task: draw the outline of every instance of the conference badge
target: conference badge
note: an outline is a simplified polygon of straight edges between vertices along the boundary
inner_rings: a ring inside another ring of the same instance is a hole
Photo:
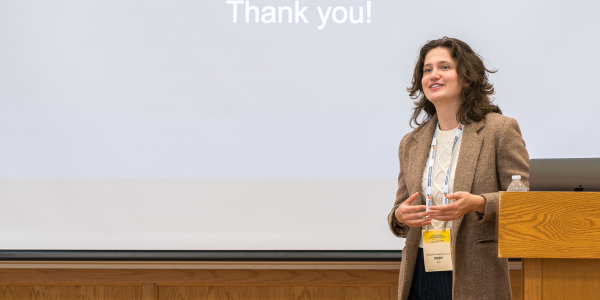
[[[450,229],[446,228],[445,230],[437,229],[431,229],[427,231],[422,231],[423,239],[423,246],[424,260],[426,272],[447,271],[451,271],[452,269],[451,244]]]

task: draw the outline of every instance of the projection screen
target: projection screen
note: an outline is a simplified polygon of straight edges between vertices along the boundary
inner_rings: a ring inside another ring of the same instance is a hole
[[[488,67],[499,71],[489,77],[496,87],[495,101],[506,115],[518,120],[531,158],[599,156],[596,119],[600,103],[594,90],[600,38],[592,29],[600,28],[599,1],[440,1],[356,0],[143,1],[137,0],[47,1],[0,1],[0,237],[2,249],[259,250],[400,250],[405,242],[391,234],[385,219],[394,202],[399,167],[397,150],[400,139],[408,132],[412,103],[407,93],[419,47],[429,40],[447,36],[464,40],[483,56]]]

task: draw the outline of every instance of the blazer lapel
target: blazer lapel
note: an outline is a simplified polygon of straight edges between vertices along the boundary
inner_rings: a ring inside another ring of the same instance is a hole
[[[437,119],[437,115],[434,115],[431,120],[426,123],[420,130],[413,135],[415,141],[409,152],[409,168],[406,172],[410,175],[407,178],[407,186],[409,193],[419,192],[419,197],[415,200],[414,205],[423,205],[424,201],[424,197],[422,188],[423,172],[426,165],[429,152],[433,136],[438,122]]]
[[[461,191],[466,192],[471,192],[471,188],[473,183],[476,167],[479,159],[479,155],[483,141],[478,132],[485,126],[485,119],[478,122],[471,123],[464,126],[464,130],[461,142],[460,151],[455,172],[453,191],[457,192]],[[462,221],[463,217],[462,217],[452,222],[452,241],[456,240],[458,230]]]

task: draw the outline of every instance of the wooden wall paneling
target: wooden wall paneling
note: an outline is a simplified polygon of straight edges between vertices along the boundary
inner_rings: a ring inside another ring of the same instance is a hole
[[[397,284],[398,270],[302,270],[298,269],[290,270],[229,270],[225,269],[213,270],[194,269],[174,270],[149,270],[145,269],[123,270],[97,269],[0,269],[0,284],[73,284],[84,285],[88,284],[101,285],[113,285],[154,283],[160,285],[181,285],[202,283],[208,285],[229,284],[246,284],[250,285],[261,284],[267,285],[278,284],[308,285],[315,284],[360,285],[364,284],[377,285],[384,285]]]
[[[522,270],[518,269],[519,270],[510,270],[510,281],[512,293],[513,297],[512,300],[522,300],[523,298],[523,281]]]
[[[397,299],[398,281],[398,270],[378,269],[371,270],[361,269],[219,269],[40,269],[33,268],[17,269],[0,269],[0,299],[45,299],[88,299],[92,300],[113,299],[169,300],[173,299],[216,300],[256,299],[295,300],[334,300],[338,299],[359,300]],[[511,265],[511,285],[515,300],[522,300],[517,290],[522,286],[520,270]]]
[[[237,270],[224,269],[220,270],[187,269],[181,270],[155,270],[147,269],[121,270],[99,269],[0,269],[0,299],[115,299],[140,299],[145,300],[168,299],[283,299],[328,299],[374,299],[396,300],[398,270],[328,270],[324,269],[312,270],[271,270],[267,269]]]
[[[201,299],[212,300],[323,300],[396,300],[397,298],[390,298],[390,292],[391,286],[159,286],[159,300],[170,300],[174,299],[189,300]]]
[[[7,300],[58,300],[67,299],[65,300],[76,299],[105,300],[125,300],[140,299],[141,295],[141,286],[92,286],[70,285],[2,285],[0,288],[0,299]]]
[[[154,283],[144,283],[142,286],[142,295],[141,300],[156,300],[157,298],[157,291],[158,293],[157,285]]]
[[[398,290],[399,286],[396,282],[396,284],[392,284],[390,292],[390,298],[394,300],[397,300],[398,298]]]

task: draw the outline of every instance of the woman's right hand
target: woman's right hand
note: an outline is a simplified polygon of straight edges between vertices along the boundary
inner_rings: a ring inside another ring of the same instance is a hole
[[[395,211],[395,216],[398,221],[402,224],[406,225],[410,227],[420,227],[431,224],[431,218],[429,217],[430,211],[423,211],[426,209],[426,205],[414,206],[413,205],[414,200],[418,197],[418,193],[414,193],[398,207]]]

